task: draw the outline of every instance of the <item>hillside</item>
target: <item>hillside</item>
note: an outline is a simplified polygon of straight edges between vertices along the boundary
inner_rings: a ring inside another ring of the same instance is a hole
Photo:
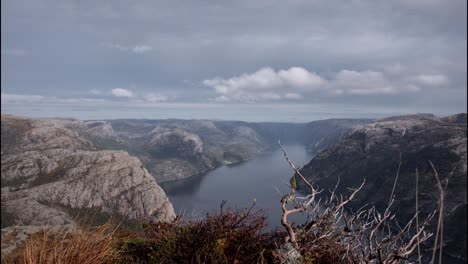
[[[173,208],[165,194],[139,160],[122,151],[99,151],[95,145],[73,129],[78,121],[61,120],[32,119],[6,115],[1,115],[1,176],[2,250],[15,246],[16,241],[4,240],[12,234],[35,232],[46,226],[74,226],[77,214],[95,212],[107,216],[116,215],[130,219],[147,219],[153,221],[169,221],[175,216]]]
[[[381,210],[385,208],[388,202],[397,170],[401,155],[401,168],[396,188],[396,199],[395,208],[399,213],[400,220],[405,221],[415,212],[415,170],[419,169],[420,195],[420,209],[423,215],[437,208],[438,194],[434,174],[428,161],[432,162],[435,166],[443,183],[448,183],[445,190],[446,196],[444,220],[446,224],[445,234],[446,258],[453,263],[466,257],[466,236],[467,152],[467,135],[466,114],[461,114],[440,118],[433,115],[422,114],[418,115],[400,116],[378,120],[353,131],[337,144],[322,151],[308,164],[301,170],[310,180],[315,179],[317,185],[326,190],[335,186],[340,177],[340,184],[339,192],[345,191],[347,187],[357,186],[366,178],[366,184],[357,198],[358,202],[354,203],[355,209],[365,204],[374,205]]]

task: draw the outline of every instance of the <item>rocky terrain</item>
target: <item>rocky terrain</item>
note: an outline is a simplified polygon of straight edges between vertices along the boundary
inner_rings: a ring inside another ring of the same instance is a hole
[[[113,130],[105,123],[96,123],[92,124],[74,120],[60,120],[32,119],[6,115],[1,115],[1,178],[2,250],[11,250],[18,243],[11,237],[26,237],[13,234],[28,234],[43,227],[74,226],[77,212],[96,212],[108,216],[120,216],[129,219],[139,219],[143,218],[156,221],[168,221],[174,217],[174,211],[164,192],[157,184],[152,176],[144,167],[140,160],[123,151],[107,150],[100,150],[85,137],[92,135],[95,139],[113,136]]]
[[[2,250],[10,250],[32,233],[45,228],[60,229],[70,229],[76,226],[75,218],[80,215],[97,214],[104,217],[115,216],[131,219],[144,218],[157,221],[166,221],[174,217],[174,211],[164,192],[156,183],[183,178],[202,173],[220,166],[248,160],[260,152],[276,148],[278,139],[291,143],[306,144],[314,150],[333,144],[347,131],[370,120],[329,120],[300,124],[276,123],[252,123],[232,121],[190,120],[110,120],[84,121],[73,119],[33,119],[7,115],[1,115],[1,179],[2,239]]]
[[[394,117],[378,120],[360,128],[354,129],[337,144],[322,151],[308,164],[301,170],[310,180],[315,179],[317,185],[326,190],[336,185],[338,178],[341,178],[339,191],[346,192],[346,187],[354,187],[359,185],[365,177],[366,183],[353,205],[357,208],[365,204],[376,205],[381,211],[387,206],[400,159],[400,152],[402,163],[396,189],[396,202],[393,209],[397,212],[401,221],[406,221],[415,213],[415,192],[416,168],[419,172],[420,212],[424,215],[437,208],[438,194],[434,174],[428,160],[434,164],[442,181],[446,185],[445,194],[445,226],[444,235],[446,263],[464,263],[466,249],[467,141],[467,133],[466,114],[460,114],[441,118],[427,114]]]

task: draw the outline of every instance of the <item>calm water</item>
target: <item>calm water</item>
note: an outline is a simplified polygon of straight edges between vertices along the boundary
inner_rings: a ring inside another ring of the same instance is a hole
[[[281,151],[276,151],[262,154],[251,160],[237,165],[220,167],[206,174],[187,178],[182,180],[161,183],[162,188],[165,190],[177,213],[185,211],[186,216],[193,216],[200,217],[205,216],[207,212],[212,212],[215,210],[219,210],[222,200],[227,200],[225,207],[250,207],[254,198],[256,199],[256,208],[265,210],[271,227],[280,226],[281,206],[280,200],[282,196],[278,192],[275,187],[283,194],[287,193],[290,190],[286,184],[294,173],[286,161]],[[295,165],[305,165],[312,159],[313,155],[305,150],[304,146],[285,146],[288,155]],[[299,222],[304,218],[299,216],[291,219]]]

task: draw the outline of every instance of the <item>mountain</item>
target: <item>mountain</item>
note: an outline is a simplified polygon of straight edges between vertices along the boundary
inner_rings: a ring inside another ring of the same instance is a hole
[[[109,137],[108,142],[114,139],[114,144],[101,145],[102,148],[123,149],[138,157],[145,165],[158,182],[180,179],[206,172],[222,165],[236,163],[250,159],[256,154],[267,149],[268,145],[257,132],[248,127],[242,126],[237,126],[232,129],[224,130],[217,127],[214,121],[206,120],[179,120],[169,119],[167,120],[110,120],[105,122],[110,124],[118,137],[119,141],[114,137]],[[90,141],[97,141],[91,135]]]
[[[20,231],[28,233],[46,226],[74,226],[77,213],[87,213],[93,211],[106,215],[115,215],[135,219],[148,219],[154,221],[169,221],[175,216],[174,211],[164,192],[139,160],[124,151],[100,150],[86,138],[91,134],[96,138],[114,136],[111,129],[105,123],[85,124],[81,121],[70,120],[34,119],[6,115],[1,115],[1,182],[2,250],[16,244],[15,240],[5,244],[3,238]],[[103,128],[96,132],[96,126],[103,126],[108,134],[103,134]]]
[[[175,119],[159,120],[140,120],[122,119],[120,120],[94,121],[83,121],[80,129],[86,134],[88,139],[101,149],[118,149],[127,151],[141,160],[158,182],[180,179],[203,173],[223,165],[237,163],[248,160],[261,152],[276,149],[278,140],[285,143],[300,144],[306,145],[310,151],[316,151],[335,143],[349,130],[358,126],[368,123],[370,119],[336,119],[316,121],[304,124],[286,123],[253,123],[238,121],[184,120]]]
[[[400,152],[402,163],[396,188],[396,202],[393,209],[397,212],[401,221],[406,221],[415,213],[415,192],[416,168],[419,172],[419,194],[421,214],[425,215],[437,208],[438,192],[433,171],[428,161],[432,162],[437,170],[443,183],[447,183],[445,191],[445,247],[444,252],[449,263],[457,263],[457,260],[466,259],[466,242],[467,148],[467,118],[465,113],[441,118],[428,114],[413,115],[392,117],[375,121],[352,131],[336,144],[318,153],[301,171],[310,180],[315,179],[318,186],[326,190],[335,186],[340,177],[340,183],[339,192],[346,192],[346,187],[356,187],[366,178],[366,183],[353,204],[356,209],[365,204],[374,205],[383,212],[389,199],[400,159]]]

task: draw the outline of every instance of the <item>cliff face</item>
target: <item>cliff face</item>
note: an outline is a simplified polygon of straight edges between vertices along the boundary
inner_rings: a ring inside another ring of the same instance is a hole
[[[466,243],[464,235],[466,231],[467,157],[467,136],[466,113],[442,118],[431,115],[416,115],[395,117],[379,120],[352,131],[337,144],[319,153],[302,171],[310,179],[317,179],[316,184],[325,189],[332,188],[340,177],[340,192],[346,192],[346,187],[355,187],[365,178],[366,184],[353,206],[359,207],[367,203],[373,205],[382,210],[386,207],[392,188],[398,166],[400,153],[402,164],[396,190],[396,201],[394,209],[402,221],[406,221],[415,211],[414,205],[415,197],[415,169],[419,170],[420,192],[420,209],[424,215],[437,208],[438,193],[434,174],[428,161],[432,162],[438,171],[442,182],[447,182],[446,193],[445,214],[446,230],[445,228],[446,257],[450,259],[450,255],[457,256],[452,261],[458,257],[463,257],[466,249]]]
[[[6,225],[35,226],[74,225],[74,217],[70,214],[70,210],[92,209],[105,214],[125,216],[130,219],[143,218],[156,221],[168,221],[175,216],[172,205],[168,200],[165,194],[139,160],[122,151],[98,151],[93,143],[83,136],[83,130],[75,129],[80,121],[33,119],[2,115],[1,120],[2,141],[1,146],[1,184],[2,230]]]

